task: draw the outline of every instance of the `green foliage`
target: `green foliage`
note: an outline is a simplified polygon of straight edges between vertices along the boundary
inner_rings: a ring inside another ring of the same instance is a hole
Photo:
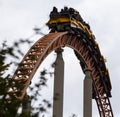
[[[18,65],[19,64],[15,61],[18,59],[19,59],[19,55],[23,56],[24,54],[20,49],[20,45],[24,44],[22,43],[27,43],[29,46],[31,42],[27,40],[22,40],[22,39],[17,42],[13,42],[15,43],[10,47],[8,47],[5,41],[0,49],[0,117],[33,117],[37,117],[42,113],[46,112],[47,109],[51,108],[52,105],[51,104],[48,100],[44,99],[43,99],[42,103],[39,104],[39,107],[31,106],[31,102],[36,101],[38,101],[39,96],[41,96],[40,91],[44,86],[47,86],[46,82],[47,82],[46,74],[50,74],[51,77],[53,73],[52,72],[48,72],[46,69],[42,69],[44,70],[40,72],[39,81],[34,86],[30,86],[29,88],[30,92],[33,92],[31,96],[27,96],[27,98],[23,98],[25,99],[21,101],[17,100],[15,95],[10,91],[11,87],[14,87],[15,83],[17,83],[17,86],[20,87],[21,87],[22,84],[19,82],[14,81],[12,78],[7,72],[11,65],[13,65],[13,63],[6,63],[7,58],[10,57],[14,59],[14,65]],[[20,108],[22,108],[22,112],[18,112],[16,111]],[[34,59],[34,58],[32,55],[31,57]],[[24,70],[24,72],[28,72],[26,71]],[[37,89],[36,91],[33,89]]]
[[[8,69],[12,63],[8,63],[6,64],[5,62],[7,58],[7,56],[8,56],[12,57],[16,59],[16,58],[18,59],[19,57],[15,55],[16,51],[15,51],[16,49],[19,50],[18,45],[20,44],[19,42],[15,42],[14,44],[15,46],[8,47],[6,44],[6,43],[5,41],[2,45],[2,47],[0,49],[0,117],[14,117],[16,114],[18,106],[21,102],[16,99],[15,95],[11,95],[13,94],[9,91],[11,87],[13,87],[15,82],[13,80],[10,75],[6,73]],[[18,52],[21,54],[21,51]]]

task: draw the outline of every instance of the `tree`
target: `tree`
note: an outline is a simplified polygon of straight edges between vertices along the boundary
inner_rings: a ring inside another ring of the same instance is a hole
[[[15,55],[16,51],[14,50],[17,50],[20,55],[24,55],[23,54],[20,50],[18,46],[23,43],[28,42],[26,43],[31,43],[27,40],[23,41],[24,40],[19,40],[19,42],[16,42],[12,45],[14,46],[8,47],[6,44],[6,42],[3,42],[2,47],[0,49],[0,87],[1,85],[0,90],[0,115],[1,117],[4,116],[2,117],[7,116],[13,116],[15,115],[15,111],[19,102],[18,102],[14,96],[15,95],[13,95],[7,91],[14,85],[14,82],[11,76],[9,76],[11,75],[6,73],[12,63],[7,63],[6,65],[6,60],[8,56],[15,58],[13,59],[18,59],[19,57]],[[16,62],[13,63],[16,65]]]
[[[44,70],[40,72],[39,81],[39,83],[35,84],[34,87],[31,87],[30,85],[29,89],[30,91],[34,91],[35,86],[38,89],[29,97],[30,96],[25,96],[27,97],[26,100],[21,101],[21,102],[16,99],[16,98],[12,93],[8,92],[13,85],[14,87],[14,83],[15,83],[10,74],[7,74],[7,72],[12,65],[17,66],[18,64],[17,60],[19,59],[19,56],[23,56],[25,54],[21,51],[20,47],[21,45],[26,44],[28,45],[26,46],[30,46],[31,43],[32,42],[27,39],[26,40],[21,39],[18,41],[14,42],[12,46],[11,47],[7,46],[6,42],[4,41],[1,48],[0,49],[0,116],[3,117],[12,116],[10,117],[19,116],[23,117],[25,116],[30,117],[34,117],[38,116],[40,112],[45,112],[47,108],[49,108],[51,107],[51,103],[47,100],[45,99],[43,100],[43,104],[39,104],[39,108],[37,107],[31,107],[28,114],[24,110],[20,113],[16,113],[16,109],[19,108],[25,108],[21,105],[25,105],[24,106],[28,104],[32,101],[37,101],[37,95],[40,95],[38,91],[42,89],[42,87],[46,86],[47,84],[46,85],[47,80],[45,76],[47,75],[45,74],[51,74],[49,75],[53,74],[51,73],[45,69],[42,69]],[[7,57],[10,57],[14,59],[14,62],[12,63],[6,63]]]

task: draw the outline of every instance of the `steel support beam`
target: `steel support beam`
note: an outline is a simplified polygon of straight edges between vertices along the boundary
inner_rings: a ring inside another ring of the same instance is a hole
[[[85,70],[85,74],[84,85],[84,89],[83,93],[84,91],[83,97],[84,95],[83,100],[84,100],[83,103],[84,101],[83,108],[83,112],[84,110],[83,115],[83,117],[92,117],[92,83],[91,70]]]
[[[53,108],[53,117],[63,117],[63,101],[64,87],[64,62],[62,56],[63,49],[60,48],[55,51],[57,55],[57,57],[55,63],[55,70],[54,85],[54,93]]]

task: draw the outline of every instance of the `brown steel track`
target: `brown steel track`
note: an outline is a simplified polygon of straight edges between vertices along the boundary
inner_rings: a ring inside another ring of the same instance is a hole
[[[93,58],[92,58],[90,49],[86,46],[86,42],[82,39],[79,37],[73,34],[69,34],[68,32],[58,32],[54,33],[50,33],[39,39],[30,49],[24,57],[20,64],[19,65],[13,77],[16,83],[17,82],[16,84],[21,84],[21,88],[16,85],[12,88],[13,91],[16,98],[22,100],[26,92],[26,90],[30,83],[36,71],[42,62],[47,56],[50,53],[58,48],[62,47],[67,46],[73,49],[79,54],[79,58],[85,66],[84,65],[84,70],[86,69],[90,69],[92,72],[93,87],[96,94],[95,100],[96,100],[100,116],[101,117],[113,117],[113,114],[111,106],[110,101],[106,93],[105,94],[105,89],[104,85],[101,84],[100,74],[95,64],[96,64]]]

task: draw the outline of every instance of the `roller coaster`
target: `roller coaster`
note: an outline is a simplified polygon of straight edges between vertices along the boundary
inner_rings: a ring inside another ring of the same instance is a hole
[[[95,99],[97,104],[100,116],[101,117],[113,117],[112,107],[111,106],[109,98],[111,97],[111,90],[112,88],[108,70],[105,64],[105,60],[101,53],[97,42],[94,35],[90,28],[89,24],[86,23],[82,18],[79,13],[79,12],[72,8],[64,7],[59,13],[57,8],[55,7],[54,7],[50,14],[50,19],[46,24],[49,28],[50,29],[50,33],[44,36],[37,41],[29,50],[19,65],[14,75],[13,76],[14,81],[22,85],[19,88],[16,84],[13,88],[12,86],[12,91],[14,95],[15,95],[17,99],[22,100],[24,97],[27,89],[35,73],[40,65],[44,60],[47,56],[49,54],[53,51],[59,48],[62,48],[66,46],[72,48],[77,58],[80,62],[81,67],[84,73],[86,69],[87,69],[91,70],[92,78],[92,82],[93,88],[92,95],[93,99]]]

